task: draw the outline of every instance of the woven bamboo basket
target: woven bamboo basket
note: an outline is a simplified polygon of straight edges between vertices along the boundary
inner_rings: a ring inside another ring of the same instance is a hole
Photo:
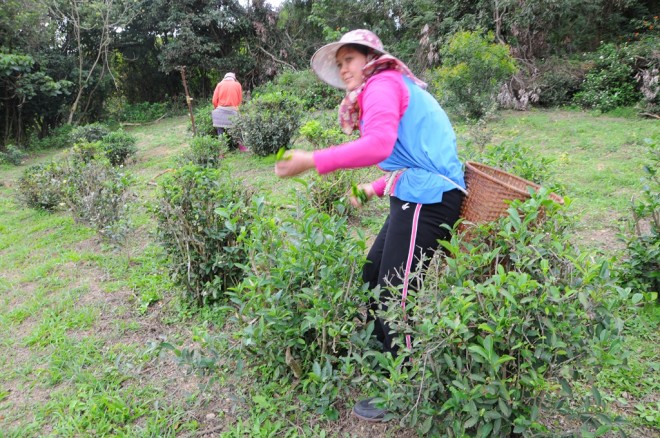
[[[532,187],[537,192],[542,186],[498,169],[483,164],[466,161],[465,178],[468,193],[462,205],[461,216],[465,222],[478,223],[493,221],[505,215],[508,205],[506,201],[517,200],[525,201],[531,197],[528,187]],[[549,196],[556,202],[563,204],[563,198],[553,193]]]

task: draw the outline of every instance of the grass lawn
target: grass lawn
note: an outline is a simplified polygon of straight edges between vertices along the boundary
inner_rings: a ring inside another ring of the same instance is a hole
[[[153,236],[155,224],[148,210],[160,177],[176,166],[174,158],[190,141],[185,116],[127,129],[138,138],[138,157],[127,167],[136,178],[132,214],[133,229],[125,245],[117,248],[101,242],[93,230],[75,223],[67,212],[50,214],[25,208],[16,201],[16,182],[27,166],[61,157],[65,151],[35,152],[23,166],[0,165],[0,326],[2,353],[0,357],[0,437],[53,436],[229,436],[416,436],[415,431],[403,430],[394,422],[376,425],[362,423],[350,416],[351,400],[342,401],[339,420],[331,422],[301,408],[293,393],[275,383],[266,387],[252,386],[249,377],[198,371],[181,365],[174,355],[160,352],[152,347],[163,341],[191,351],[202,351],[208,335],[223,329],[225,314],[208,309],[194,311],[170,279],[163,253]],[[630,200],[641,192],[646,138],[660,143],[660,125],[657,121],[594,115],[580,111],[503,112],[490,125],[493,143],[518,142],[531,148],[538,157],[552,158],[552,178],[562,184],[579,221],[577,244],[614,255],[622,248],[615,236],[621,222],[629,217]],[[630,437],[660,436],[660,339],[657,328],[660,317],[657,307],[639,312],[628,324],[627,347],[634,354],[627,368],[604,368],[598,383],[612,413],[621,415],[629,422],[623,427]],[[303,186],[293,180],[277,180],[273,172],[273,157],[260,158],[248,153],[229,153],[225,160],[234,177],[253,187],[270,202],[289,204]],[[386,202],[380,199],[363,210],[359,222],[368,234],[377,231],[382,221]],[[547,419],[558,433],[574,426],[568,419]],[[458,126],[459,146],[470,136],[466,127]]]

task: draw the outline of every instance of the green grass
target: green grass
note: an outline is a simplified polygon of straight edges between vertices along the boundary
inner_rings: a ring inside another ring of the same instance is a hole
[[[532,111],[524,113],[507,113],[493,125],[494,142],[517,141],[529,147],[540,157],[546,157],[554,160],[552,171],[555,180],[565,186],[566,194],[574,200],[573,209],[580,216],[581,229],[593,231],[613,228],[620,219],[628,217],[631,198],[640,194],[643,165],[648,164],[645,158],[645,140],[650,139],[660,143],[660,125],[656,121],[593,115],[583,112],[561,111]]]
[[[275,381],[268,387],[254,386],[249,376],[190,374],[195,368],[177,366],[171,355],[159,356],[151,346],[161,341],[200,352],[211,335],[224,328],[226,313],[207,308],[199,311],[187,303],[170,279],[164,254],[153,236],[155,224],[148,211],[159,177],[176,166],[175,158],[188,143],[187,117],[175,117],[144,126],[126,128],[138,138],[139,153],[128,169],[136,176],[135,203],[130,216],[134,229],[123,247],[118,248],[101,243],[92,229],[76,224],[66,212],[46,213],[24,208],[15,201],[15,182],[27,166],[62,156],[64,151],[41,152],[19,167],[0,165],[0,334],[0,424],[0,437],[51,436],[179,436],[206,429],[226,437],[259,436],[397,436],[410,431],[401,431],[396,424],[372,427],[359,424],[344,415],[336,422],[325,420],[313,412],[304,412],[290,389]],[[540,157],[553,158],[552,177],[562,184],[581,223],[576,241],[609,251],[619,222],[628,217],[629,200],[640,192],[645,138],[660,140],[660,124],[654,121],[570,111],[503,112],[491,125],[493,143],[509,141],[527,145]],[[658,358],[660,354],[657,326],[660,317],[656,309],[631,319],[626,346],[631,354],[626,368],[604,368],[597,383],[616,411],[631,422],[628,431],[632,437],[658,433]],[[225,162],[232,175],[251,186],[270,203],[292,205],[304,186],[292,179],[280,180],[273,175],[273,157],[260,158],[250,154],[228,153]],[[386,209],[385,200],[370,203],[353,223],[368,235],[378,232]],[[467,128],[458,125],[459,149],[466,138]],[[350,409],[350,400],[345,400],[344,409]]]

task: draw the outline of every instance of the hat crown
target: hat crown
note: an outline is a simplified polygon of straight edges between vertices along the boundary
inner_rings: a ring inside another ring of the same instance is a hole
[[[382,52],[384,49],[383,45],[381,41],[377,35],[370,31],[365,29],[355,29],[357,30],[350,31],[343,35],[339,42],[346,43],[361,44],[372,48]]]

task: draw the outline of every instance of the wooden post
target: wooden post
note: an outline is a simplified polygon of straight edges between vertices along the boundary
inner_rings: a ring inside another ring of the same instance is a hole
[[[197,135],[195,122],[193,113],[192,104],[192,98],[190,97],[185,74],[185,66],[181,66],[180,69],[182,79],[188,108],[192,126],[193,136]]]

